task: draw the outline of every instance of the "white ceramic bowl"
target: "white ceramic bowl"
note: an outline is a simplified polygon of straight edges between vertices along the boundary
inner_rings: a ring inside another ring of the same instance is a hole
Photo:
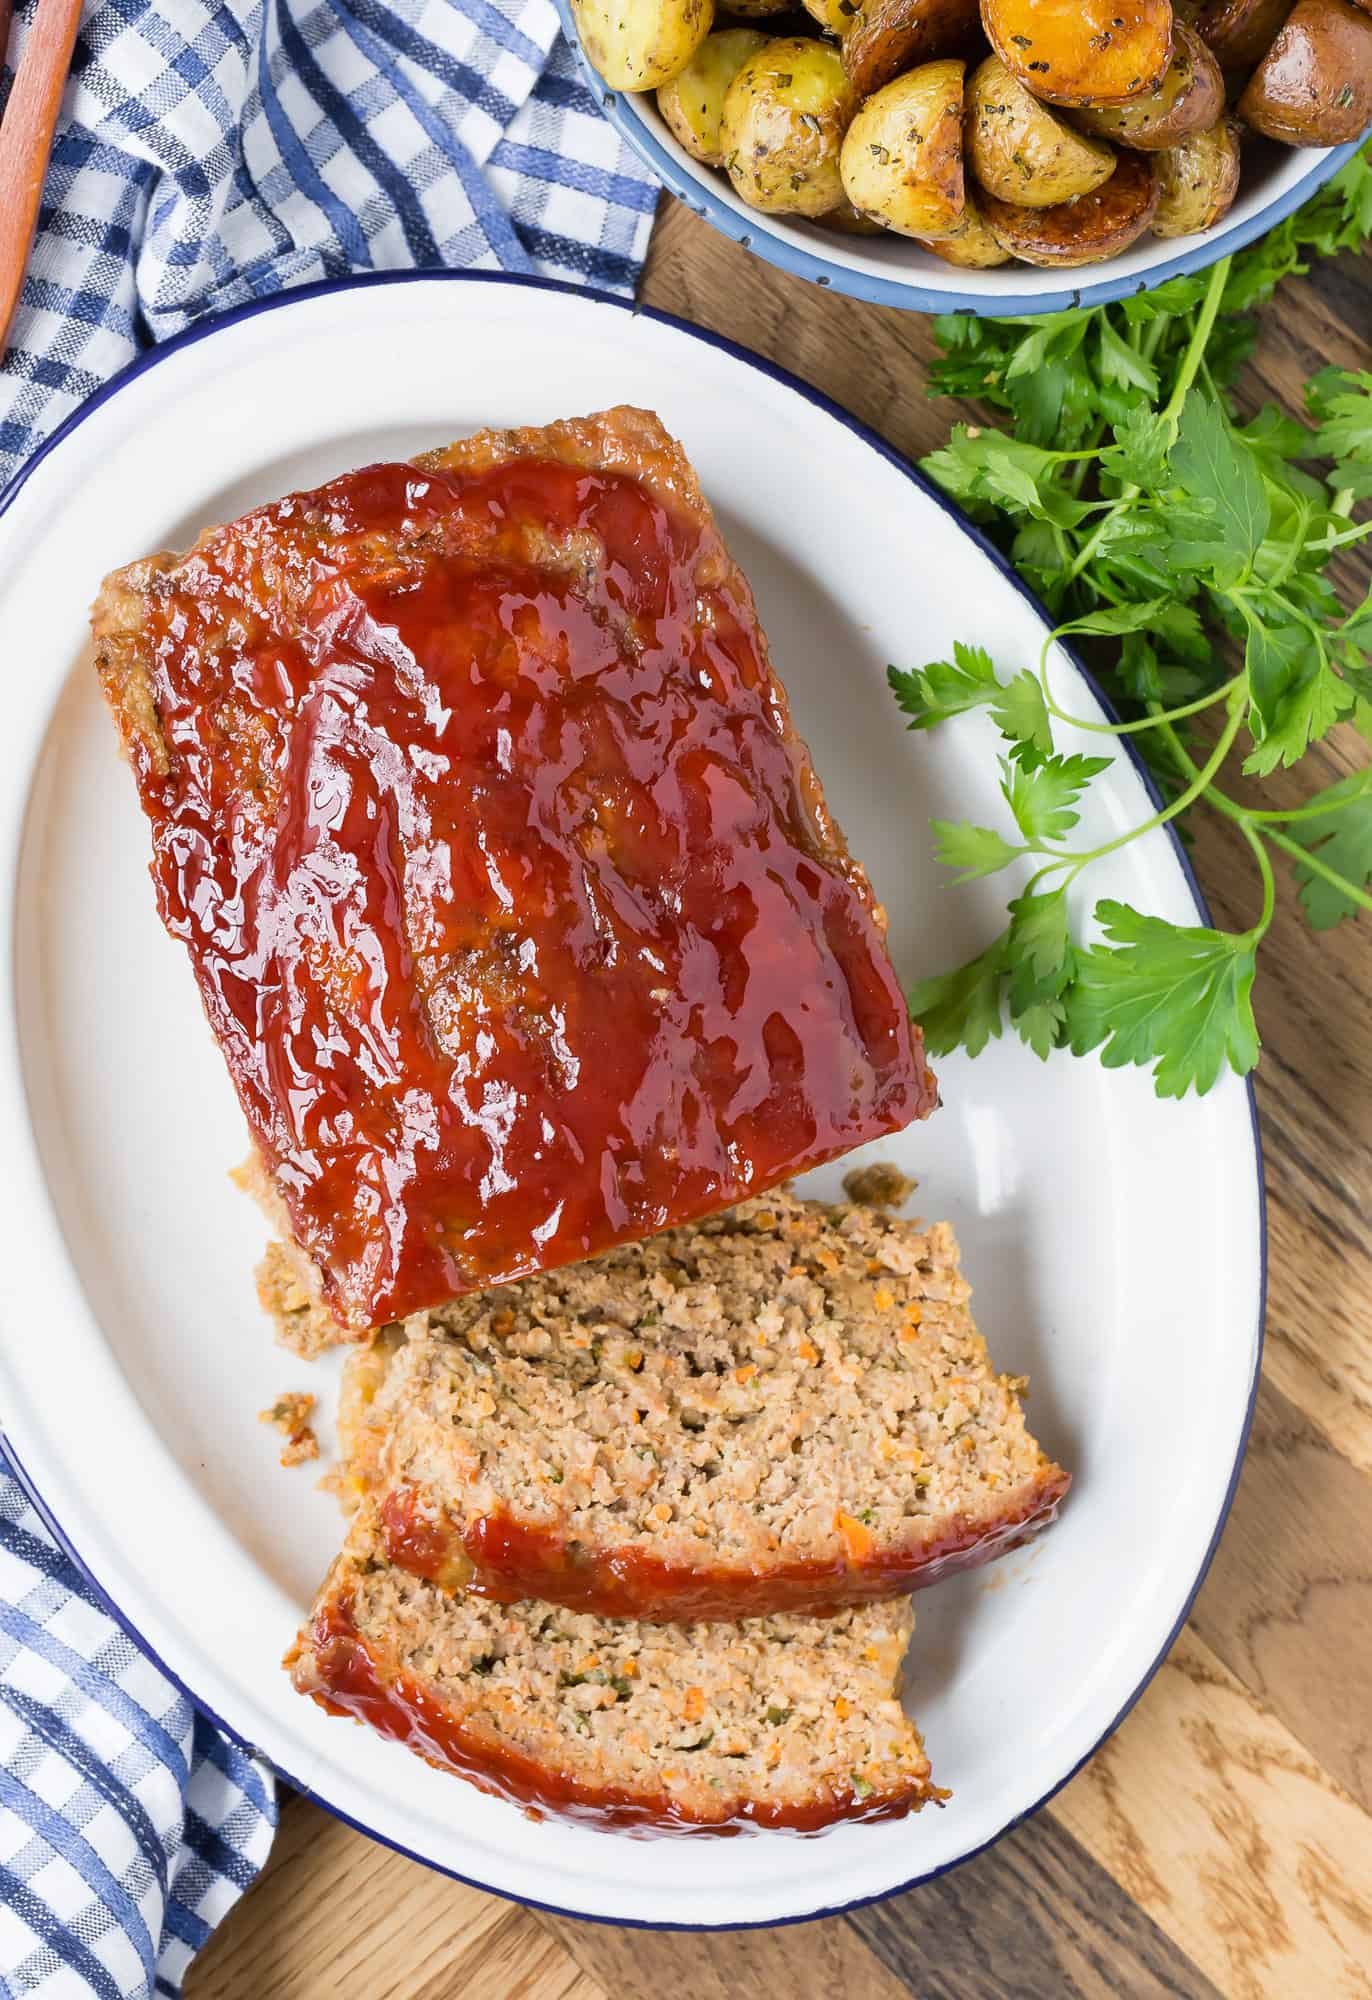
[[[708,1926],[784,1921],[869,1899],[947,1868],[993,1838],[1059,1786],[1136,1698],[1186,1613],[1228,1505],[1258,1375],[1262,1282],[1260,1178],[1249,1092],[1230,1074],[1205,1099],[1161,1104],[1146,1076],[1058,1053],[1044,1065],[1014,1039],[938,1064],[944,1104],[932,1119],[873,1149],[919,1177],[922,1212],[954,1221],[998,1365],[1031,1375],[1033,1425],[1076,1481],[1059,1523],[1032,1548],[921,1594],[908,1694],[952,1803],[904,1822],[845,1826],[824,1839],[636,1840],[528,1818],[295,1695],[279,1664],[342,1531],[336,1507],[305,1472],[284,1473],[256,1413],[285,1388],[313,1387],[330,1416],[338,1355],[309,1369],[273,1346],[252,1290],[264,1225],[226,1176],[244,1149],[243,1124],[181,949],[162,932],[146,870],[150,840],[87,657],[86,610],[106,570],[275,495],[490,424],[536,423],[628,400],[655,407],[687,448],[745,571],[835,811],[888,910],[896,967],[907,981],[977,951],[1004,921],[1004,879],[954,890],[932,858],[931,813],[1001,823],[995,729],[974,715],[931,737],[908,734],[885,686],[886,662],[939,658],[955,638],[984,643],[1008,669],[1038,659],[1045,617],[987,544],[879,440],[791,378],[709,335],[592,293],[495,277],[411,274],[279,295],[166,346],[97,395],[0,501],[0,614],[9,673],[0,797],[0,1400],[6,1441],[70,1547],[124,1620],[201,1704],[332,1809],[431,1863],[498,1892],[595,1918]],[[1156,829],[1099,863],[1092,888],[1187,924],[1204,917],[1175,840]],[[1084,838],[1103,842],[1151,815],[1147,784],[1126,749],[1093,792]],[[1098,699],[1068,654],[1057,653],[1057,691],[1082,717],[1100,719]],[[838,1192],[837,1166],[813,1178],[818,1192]]]
[[[653,95],[611,91],[591,65],[577,36],[568,0],[554,2],[589,89],[615,128],[672,193],[737,243],[783,269],[864,300],[929,313],[967,312],[990,316],[1045,313],[1107,303],[1208,266],[1255,239],[1302,204],[1356,151],[1361,140],[1337,149],[1266,147],[1249,149],[1239,196],[1224,220],[1205,233],[1166,241],[1147,234],[1125,254],[1101,264],[1064,273],[1013,264],[979,272],[950,267],[907,237],[840,237],[804,220],[764,214],[742,202],[723,173],[695,161],[667,129]]]

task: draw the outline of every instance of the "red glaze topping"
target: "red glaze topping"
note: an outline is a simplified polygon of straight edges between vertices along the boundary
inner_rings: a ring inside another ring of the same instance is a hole
[[[168,754],[165,769],[135,728],[129,742],[154,837],[153,872],[166,925],[184,941],[254,1135],[341,1320],[359,1329],[700,1216],[926,1113],[935,1098],[865,885],[827,822],[804,748],[792,735],[751,603],[707,516],[666,504],[633,478],[526,458],[467,473],[382,464],[265,508],[208,538],[146,592],[152,690]]]
[[[486,1792],[515,1804],[594,1827],[644,1834],[734,1833],[761,1828],[804,1834],[816,1834],[841,1821],[872,1821],[904,1816],[927,1800],[943,1801],[947,1793],[910,1779],[902,1789],[860,1797],[850,1791],[795,1804],[751,1800],[730,1817],[701,1819],[665,1790],[656,1794],[591,1782],[570,1771],[556,1771],[520,1750],[477,1718],[466,1718],[412,1675],[381,1665],[351,1622],[346,1605],[336,1605],[318,1615],[311,1630],[307,1670],[295,1667],[296,1685],[332,1714],[351,1716]]]
[[[901,1595],[982,1564],[1025,1543],[1054,1521],[1071,1477],[1055,1466],[1038,1484],[1009,1496],[1005,1507],[990,1520],[959,1517],[897,1547],[877,1547],[861,1561],[842,1554],[832,1561],[789,1561],[761,1571],[722,1565],[674,1563],[634,1545],[598,1552],[550,1528],[533,1527],[500,1510],[460,1525],[422,1504],[416,1489],[404,1485],[387,1492],[379,1511],[384,1553],[394,1565],[446,1588],[460,1586],[504,1602],[536,1597],[581,1612],[654,1621],[731,1620],[779,1612],[825,1614],[859,1603]]]

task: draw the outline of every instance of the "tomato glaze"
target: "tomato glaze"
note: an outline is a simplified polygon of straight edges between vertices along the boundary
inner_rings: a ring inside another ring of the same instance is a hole
[[[949,1794],[911,1777],[901,1788],[859,1795],[850,1789],[795,1803],[751,1799],[733,1814],[705,1820],[667,1791],[631,1791],[543,1761],[519,1749],[478,1714],[446,1701],[414,1675],[378,1661],[353,1624],[347,1603],[336,1603],[319,1612],[310,1631],[306,1662],[295,1664],[296,1685],[330,1713],[352,1717],[480,1789],[526,1809],[595,1827],[644,1834],[734,1833],[763,1828],[802,1834],[816,1834],[841,1821],[871,1821],[903,1816],[930,1799],[941,1803]]]
[[[505,1602],[536,1598],[582,1612],[655,1621],[730,1620],[779,1612],[820,1614],[921,1589],[959,1571],[979,1566],[1029,1541],[1053,1521],[1070,1483],[1069,1475],[1056,1467],[1029,1491],[1013,1495],[997,1515],[977,1521],[961,1515],[923,1534],[913,1522],[908,1540],[855,1561],[842,1551],[830,1560],[786,1560],[762,1571],[720,1563],[675,1563],[638,1544],[596,1551],[558,1531],[518,1520],[502,1508],[459,1525],[409,1485],[387,1491],[379,1510],[381,1540],[389,1562],[445,1588],[465,1588]]]
[[[166,757],[126,729],[154,840],[153,872],[165,923],[184,942],[253,1134],[340,1320],[356,1330],[700,1216],[927,1113],[935,1097],[865,882],[828,822],[804,747],[793,734],[750,599],[708,516],[665,501],[632,477],[524,458],[473,473],[381,464],[251,513],[151,579],[146,595],[149,672]]]

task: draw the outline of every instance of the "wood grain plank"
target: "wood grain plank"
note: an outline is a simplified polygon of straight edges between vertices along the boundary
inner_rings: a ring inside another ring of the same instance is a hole
[[[1288,1730],[1365,1810],[1372,1811],[1372,1481],[1351,1466],[1316,1426],[1267,1382],[1260,1392],[1248,1454],[1229,1525],[1191,1620],[1193,1631],[1245,1686],[1267,1704]]]
[[[638,1931],[593,1925],[545,1915],[540,1920],[589,1975],[617,2000],[738,2000],[740,1995],[758,1996],[758,2000],[812,2000],[908,2000],[908,1987],[884,1966],[856,1932],[839,1919],[774,1929],[717,1934]]]
[[[184,1987],[186,2000],[382,2000],[596,2000],[607,2000],[602,1991],[538,1925],[530,1912],[445,1878],[359,1834],[311,1803],[289,1794],[269,1866],[190,1968]]]
[[[959,1869],[906,1894],[852,1913],[846,1920],[919,2000],[1003,2000],[1007,1994],[1053,1996],[1053,2000],[1113,2000],[1125,1993],[1133,2000],[1217,2000],[1216,1987],[1093,1859],[1068,1830],[1044,1813]]]
[[[1365,2000],[1372,1991],[1372,1820],[1277,1720],[1255,1700],[1196,1635],[1185,1633],[1130,1720],[1058,1798],[1051,1811],[1230,2000],[1277,2000],[1277,1996],[1319,1996],[1319,2000]]]

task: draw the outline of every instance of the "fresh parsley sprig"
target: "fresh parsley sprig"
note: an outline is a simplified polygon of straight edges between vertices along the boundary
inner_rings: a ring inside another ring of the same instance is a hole
[[[1149,1065],[1160,1096],[1209,1090],[1226,1066],[1246,1074],[1260,1052],[1250,999],[1258,948],[1274,917],[1277,856],[1293,864],[1305,913],[1316,930],[1372,907],[1372,769],[1339,781],[1292,809],[1242,803],[1220,784],[1232,756],[1251,779],[1295,763],[1341,719],[1372,741],[1372,593],[1346,608],[1327,573],[1338,554],[1372,537],[1359,506],[1372,497],[1372,373],[1325,369],[1306,386],[1306,422],[1269,407],[1242,423],[1226,395],[1255,337],[1251,313],[1306,256],[1359,246],[1372,229],[1372,148],[1348,163],[1309,205],[1246,252],[1120,304],[1037,319],[936,321],[944,353],[932,384],[1010,413],[1013,430],[961,426],[924,469],[993,534],[1060,621],[1036,665],[1002,676],[984,650],[955,646],[953,660],[890,670],[891,688],[912,729],[924,730],[983,709],[1008,745],[1000,765],[1005,827],[934,821],[937,857],[968,881],[1028,859],[1030,879],[1010,902],[1003,932],[970,963],[921,982],[909,999],[932,1052],[978,1051],[1010,1021],[1035,1052],[1098,1050],[1107,1066]],[[1253,853],[1262,895],[1256,921],[1241,933],[1178,925],[1108,900],[1096,904],[1094,942],[1074,936],[1067,893],[1091,862],[1201,803],[1233,820]],[[1135,736],[1159,781],[1164,804],[1131,832],[1090,848],[1071,845],[1085,791],[1112,759],[1058,750],[1055,723],[1101,738]],[[1060,705],[1050,680],[1053,639],[1085,636],[1107,651],[1101,678],[1126,719],[1110,723],[1074,716]]]

